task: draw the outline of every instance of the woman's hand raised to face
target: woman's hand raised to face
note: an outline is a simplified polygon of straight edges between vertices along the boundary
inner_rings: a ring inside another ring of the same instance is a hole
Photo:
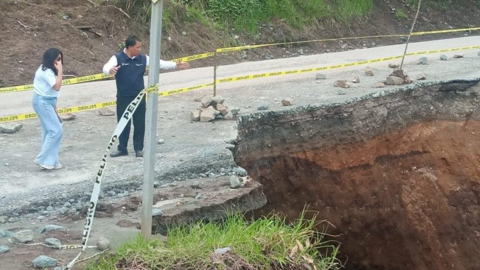
[[[63,70],[62,58],[59,56],[55,61],[55,63],[54,64],[58,72],[62,72]]]

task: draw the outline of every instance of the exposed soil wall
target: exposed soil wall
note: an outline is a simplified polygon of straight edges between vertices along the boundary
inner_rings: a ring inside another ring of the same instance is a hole
[[[235,156],[237,163],[247,169],[250,175],[262,183],[269,202],[258,214],[276,211],[284,213],[291,219],[295,219],[306,205],[322,219],[326,219],[334,225],[328,229],[341,244],[342,259],[347,261],[347,269],[479,269],[480,231],[480,171],[479,114],[477,108],[480,85],[478,80],[427,84],[419,87],[399,90],[391,94],[323,107],[306,107],[284,112],[273,112],[242,117],[239,122],[239,134]]]

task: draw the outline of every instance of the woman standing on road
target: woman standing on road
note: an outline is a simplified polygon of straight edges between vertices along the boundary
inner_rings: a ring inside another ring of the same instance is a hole
[[[49,170],[62,168],[58,156],[60,148],[63,131],[61,123],[56,111],[57,96],[62,85],[63,69],[63,55],[61,51],[55,48],[50,48],[44,52],[42,63],[36,72],[33,85],[34,87],[34,94],[32,103],[33,107],[41,122],[42,130],[42,139],[43,143],[41,151],[35,159],[35,163],[44,169]]]

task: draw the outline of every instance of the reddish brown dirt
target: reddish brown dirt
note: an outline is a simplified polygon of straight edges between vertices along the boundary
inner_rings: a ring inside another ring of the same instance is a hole
[[[341,258],[348,263],[346,269],[438,269],[478,269],[480,262],[478,256],[480,229],[480,177],[480,144],[478,138],[480,131],[480,122],[469,121],[467,127],[465,122],[437,121],[414,125],[405,130],[382,135],[364,143],[352,144],[324,149],[311,150],[266,160],[257,160],[245,166],[254,179],[260,179],[270,203],[258,214],[264,214],[278,210],[294,220],[307,204],[311,213],[318,213],[318,218],[327,220],[335,226],[328,229],[328,233],[339,236],[332,239],[341,243]]]
[[[94,6],[92,2],[80,0],[41,0],[23,1],[5,0],[0,2],[0,30],[3,34],[0,40],[3,46],[3,55],[0,67],[3,76],[0,77],[0,87],[28,84],[32,83],[34,73],[40,62],[43,52],[48,48],[54,46],[59,48],[65,53],[65,78],[100,73],[103,65],[119,48],[128,34],[135,33],[144,38],[144,51],[148,52],[148,32],[149,26],[135,21],[136,15],[129,19],[124,13],[107,1],[99,6]],[[367,18],[347,23],[342,23],[331,19],[319,22],[302,30],[290,27],[281,21],[272,22],[261,27],[260,34],[253,38],[244,33],[225,33],[187,18],[185,8],[171,3],[165,0],[165,10],[172,9],[171,20],[164,32],[164,41],[162,45],[162,56],[166,59],[212,51],[216,48],[234,45],[269,43],[385,34],[406,34],[411,25],[415,10],[400,0],[375,1],[374,8]],[[209,66],[215,64],[229,64],[237,62],[297,56],[300,48],[307,54],[311,54],[390,44],[403,43],[401,38],[363,39],[345,42],[331,42],[315,43],[299,46],[279,46],[247,51],[244,59],[238,52],[192,62],[192,67]],[[438,7],[427,1],[421,13],[416,27],[417,31],[468,27],[480,25],[479,6],[468,0],[461,0],[454,6]],[[413,37],[412,41],[417,41],[465,35],[465,32],[456,34]],[[408,19],[399,18],[392,12],[392,8],[401,9],[408,15]],[[93,28],[81,30],[77,27],[89,26]],[[234,40],[233,35],[238,35],[240,39]],[[184,37],[182,31],[187,33]]]

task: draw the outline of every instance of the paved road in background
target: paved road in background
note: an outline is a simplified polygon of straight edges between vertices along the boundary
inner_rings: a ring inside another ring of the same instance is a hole
[[[403,55],[405,44],[380,47],[316,55],[302,56],[292,58],[240,63],[218,67],[218,78],[223,78],[260,73],[309,68],[353,62],[392,56]],[[85,105],[115,100],[115,84],[113,80],[74,85],[62,86],[58,108]],[[206,67],[181,71],[171,72],[162,74],[160,78],[160,90],[163,91],[213,82],[213,67]],[[33,112],[31,105],[32,90],[16,93],[0,94],[0,116],[12,115]],[[480,45],[480,37],[476,36],[415,43],[410,43],[408,52],[412,52]],[[219,88],[224,90],[243,85],[265,84],[271,81],[278,82],[290,80],[294,77],[298,78],[311,76],[311,72],[305,74],[290,75],[221,84]],[[384,65],[384,63],[367,64],[373,66]],[[420,56],[412,56],[407,59],[416,59]],[[458,54],[463,53],[459,50]]]

